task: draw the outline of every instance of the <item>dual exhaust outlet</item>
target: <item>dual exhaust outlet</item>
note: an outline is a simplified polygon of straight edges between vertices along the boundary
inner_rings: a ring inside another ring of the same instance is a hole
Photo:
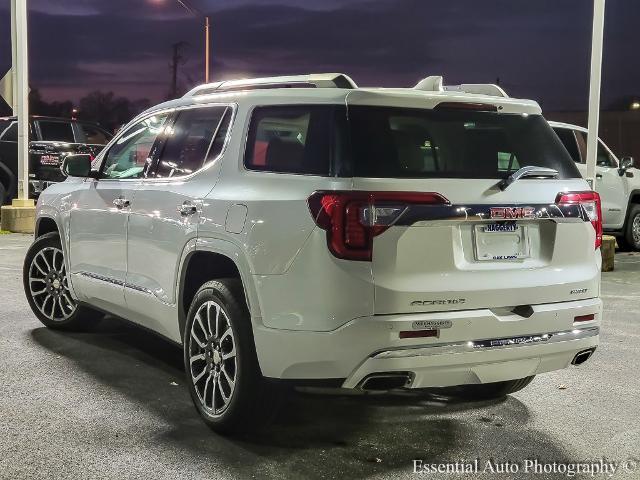
[[[572,361],[572,365],[580,365],[588,360],[592,355],[595,351],[596,349],[597,348],[594,347],[578,352],[575,356]]]
[[[410,372],[382,372],[369,375],[359,383],[358,388],[365,391],[385,391],[409,387],[413,380],[413,374]],[[592,356],[596,349],[595,347],[579,351],[574,357],[571,363],[573,365],[580,365],[587,361]]]

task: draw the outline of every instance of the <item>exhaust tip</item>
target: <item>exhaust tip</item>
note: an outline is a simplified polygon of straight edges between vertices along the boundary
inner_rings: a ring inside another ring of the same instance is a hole
[[[377,373],[371,374],[361,381],[359,387],[361,390],[370,391],[386,391],[395,389],[408,387],[412,381],[412,375],[408,372],[390,372],[388,373]]]
[[[580,365],[587,361],[592,355],[595,351],[595,347],[594,347],[577,353],[571,363],[574,365]]]

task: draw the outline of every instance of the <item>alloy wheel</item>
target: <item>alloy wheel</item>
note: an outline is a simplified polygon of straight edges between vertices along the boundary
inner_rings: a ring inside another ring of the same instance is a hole
[[[235,339],[228,316],[222,307],[214,301],[207,301],[198,308],[191,326],[189,338],[189,362],[191,379],[201,405],[210,416],[219,416],[228,408],[234,392],[237,378],[237,359]]]
[[[29,267],[29,291],[34,303],[43,315],[54,322],[63,322],[73,315],[76,310],[77,306],[70,293],[65,268],[63,252],[60,248],[52,247],[45,247],[34,256]]]
[[[633,218],[632,227],[632,232],[633,240],[636,246],[640,246],[640,213]]]

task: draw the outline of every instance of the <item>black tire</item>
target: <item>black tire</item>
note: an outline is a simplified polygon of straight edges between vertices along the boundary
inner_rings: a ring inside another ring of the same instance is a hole
[[[7,196],[7,190],[3,183],[0,180],[0,205],[4,205],[8,201]]]
[[[625,243],[630,248],[637,251],[640,251],[640,205],[636,204],[631,204],[629,213],[625,227],[624,237]]]
[[[38,319],[46,326],[53,329],[68,330],[82,330],[104,315],[85,306],[78,305],[69,292],[63,251],[58,233],[52,232],[41,236],[33,243],[27,252],[23,266],[23,282],[25,294],[32,310]]]
[[[187,382],[194,405],[206,424],[218,433],[230,434],[254,431],[268,424],[276,414],[281,401],[281,389],[274,383],[269,381],[262,376],[256,353],[250,316],[246,304],[241,282],[236,279],[221,279],[205,283],[197,292],[190,306],[183,334],[184,360]],[[213,320],[212,325],[207,319]]]
[[[523,389],[531,383],[535,376],[531,376],[520,379],[482,384],[478,384],[462,385],[448,389],[453,396],[467,400],[485,400],[501,398],[507,395],[514,393]]]

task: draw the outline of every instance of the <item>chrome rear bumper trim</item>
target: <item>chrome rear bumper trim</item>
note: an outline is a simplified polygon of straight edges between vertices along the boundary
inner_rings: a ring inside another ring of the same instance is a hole
[[[376,351],[370,356],[377,359],[398,358],[459,353],[468,353],[476,351],[496,350],[507,348],[525,347],[531,345],[550,344],[582,339],[597,336],[600,330],[598,325],[570,330],[512,337],[477,340],[472,341],[444,343],[425,346],[404,347],[396,349]]]

